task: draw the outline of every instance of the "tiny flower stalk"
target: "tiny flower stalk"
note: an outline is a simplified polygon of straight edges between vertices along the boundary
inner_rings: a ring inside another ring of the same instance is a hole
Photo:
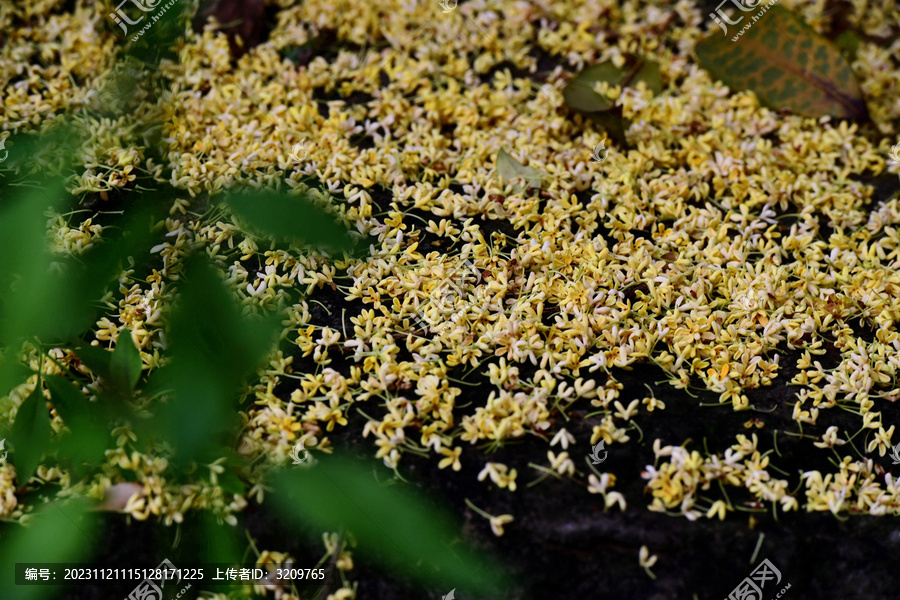
[[[494,534],[499,537],[504,534],[503,526],[513,521],[514,519],[512,515],[505,514],[505,515],[494,516],[477,507],[466,497],[465,503],[474,511],[481,516],[489,520],[490,526]]]

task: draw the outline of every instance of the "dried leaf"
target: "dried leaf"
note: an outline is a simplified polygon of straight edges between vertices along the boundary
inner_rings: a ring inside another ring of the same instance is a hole
[[[766,106],[778,110],[786,108],[797,114],[812,117],[832,116],[838,118],[865,120],[869,116],[857,82],[847,61],[836,47],[787,10],[777,5],[770,8],[740,36],[724,37],[714,33],[698,43],[695,49],[701,63],[713,76],[732,88],[752,90]],[[739,30],[734,26],[728,34],[736,34]]]

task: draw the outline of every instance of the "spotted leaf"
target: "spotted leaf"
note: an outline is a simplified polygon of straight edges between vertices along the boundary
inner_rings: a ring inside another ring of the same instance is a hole
[[[799,115],[814,117],[830,116],[858,120],[868,119],[868,113],[857,82],[847,61],[836,46],[818,34],[786,9],[776,5],[766,10],[755,22],[750,21],[760,13],[742,16],[729,30],[727,37],[721,37],[717,32],[700,41],[695,49],[701,65],[715,77],[734,89],[753,91],[764,105],[776,110],[787,109]]]

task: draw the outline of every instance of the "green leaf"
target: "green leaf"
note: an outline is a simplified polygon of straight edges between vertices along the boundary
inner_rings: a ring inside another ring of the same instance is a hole
[[[3,540],[0,552],[0,564],[5,565],[0,571],[0,587],[3,591],[3,600],[39,600],[64,597],[60,594],[67,588],[61,586],[15,585],[14,563],[34,562],[39,563],[61,563],[84,562],[89,559],[98,529],[96,524],[97,516],[89,511],[87,500],[74,500],[65,502],[55,501],[43,507],[33,515],[27,526],[7,523],[0,526],[0,536]]]
[[[48,207],[59,208],[64,192],[61,179],[46,181],[44,187],[39,189],[29,188],[14,189],[0,210],[0,251],[7,259],[0,263],[0,344],[12,347],[39,331],[45,332],[50,322],[64,321],[71,317],[64,310],[63,300],[58,297],[66,291],[60,284],[60,278],[50,271],[52,258],[46,243],[46,218],[43,213]]]
[[[51,393],[51,401],[63,421],[71,431],[58,442],[56,449],[61,459],[71,461],[71,467],[80,473],[84,464],[91,465],[101,464],[110,436],[106,424],[109,419],[95,410],[100,405],[92,405],[77,387],[64,377],[57,375],[46,375],[44,380]]]
[[[0,398],[4,394],[8,394],[11,389],[21,383],[36,372],[17,361],[16,348],[0,349]]]
[[[46,241],[46,217],[43,213],[48,205],[60,209],[65,194],[62,179],[45,182],[42,188],[16,190],[0,212],[0,252],[9,258],[0,267],[0,344],[12,347],[24,340],[39,337],[44,344],[62,343],[81,333],[95,322],[96,304],[109,284],[114,281],[125,258],[149,253],[150,227],[154,213],[162,209],[158,204],[149,202],[132,208],[127,217],[110,230],[106,240],[78,257],[61,258],[51,253]]]
[[[799,115],[814,117],[830,116],[847,119],[864,120],[868,118],[866,106],[857,82],[847,61],[833,44],[819,35],[791,12],[777,5],[769,9],[736,40],[737,25],[733,26],[725,38],[713,33],[698,43],[695,49],[701,64],[715,78],[736,89],[753,91],[766,106],[776,110],[786,108]]]
[[[24,485],[31,477],[40,463],[41,459],[49,444],[51,428],[47,405],[42,393],[42,387],[39,381],[37,387],[21,404],[15,417],[10,436],[15,454],[14,458],[19,486]]]
[[[44,381],[51,393],[51,400],[61,419],[71,428],[76,424],[91,419],[91,407],[88,400],[76,386],[69,382],[66,378],[59,375],[44,375]]]
[[[192,545],[196,550],[193,555],[209,563],[222,563],[243,562],[241,558],[245,556],[241,548],[242,542],[246,547],[246,540],[241,540],[239,527],[223,526],[210,511],[196,511],[197,514],[191,515],[190,522],[190,527],[185,527],[185,533],[190,534],[196,532]],[[233,591],[232,587],[227,591]]]
[[[613,100],[594,91],[594,83],[607,82],[610,86],[635,87],[642,80],[655,95],[662,92],[662,81],[658,63],[635,55],[626,55],[626,63],[621,67],[617,67],[610,61],[588,67],[579,73],[563,90],[564,102],[571,108],[583,113],[593,113],[611,110],[616,105]]]
[[[356,245],[356,241],[349,234],[349,230],[337,221],[337,217],[316,204],[307,196],[296,196],[268,190],[245,190],[227,195],[225,202],[242,227],[251,233],[283,242],[304,245],[316,245],[331,249],[350,252]]]
[[[271,497],[281,515],[298,527],[311,526],[333,532],[345,528],[357,539],[360,552],[375,554],[391,568],[423,583],[436,582],[455,587],[486,591],[494,584],[501,588],[507,584],[504,573],[496,562],[460,543],[460,527],[445,511],[428,507],[428,503],[421,497],[397,486],[386,487],[377,482],[373,474],[373,466],[357,460],[338,456],[324,456],[313,468],[293,469],[276,472],[274,480],[275,493]]]
[[[220,273],[209,264],[204,255],[187,258],[180,288],[181,296],[169,319],[169,364],[157,371],[154,384],[157,389],[171,390],[172,398],[159,409],[156,422],[151,424],[175,446],[177,461],[184,461],[221,454],[216,448],[238,429],[236,406],[237,395],[245,378],[253,372],[275,343],[281,318],[278,314],[263,318],[243,316],[236,298],[226,286]]]
[[[623,146],[627,146],[626,131],[630,123],[622,117],[620,110],[613,110],[594,113],[586,116],[591,120],[602,129],[603,129],[610,138]]]
[[[246,486],[237,474],[229,468],[225,468],[227,469],[217,477],[219,487],[225,492],[233,494],[244,494],[246,491]]]
[[[134,343],[129,329],[125,328],[119,333],[116,345],[110,360],[110,378],[114,386],[123,391],[133,392],[141,373],[142,362],[139,350]]]
[[[533,168],[524,166],[512,158],[505,150],[501,148],[498,153],[497,162],[497,175],[502,178],[504,184],[520,178],[523,183],[516,186],[515,189],[520,190],[513,193],[518,193],[530,188],[541,188],[543,176],[540,170]]]
[[[74,352],[81,362],[89,368],[96,376],[109,381],[111,377],[111,364],[112,352],[96,346],[87,346],[74,350]]]

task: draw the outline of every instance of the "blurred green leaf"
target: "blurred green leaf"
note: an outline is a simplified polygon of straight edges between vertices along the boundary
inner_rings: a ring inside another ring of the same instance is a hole
[[[14,191],[0,210],[0,251],[6,259],[0,263],[0,345],[14,346],[47,326],[47,321],[58,320],[61,316],[50,313],[63,308],[65,290],[60,284],[60,278],[50,270],[52,259],[46,243],[46,218],[43,213],[48,207],[59,208],[64,192],[61,179],[49,180],[44,188],[19,188]]]
[[[4,348],[0,350],[0,397],[5,394],[8,394],[11,389],[22,382],[34,373],[31,369],[16,360],[15,352],[16,348]]]
[[[141,373],[142,362],[139,350],[134,343],[129,328],[124,328],[118,335],[116,345],[110,360],[110,378],[113,385],[122,391],[133,392]]]
[[[110,437],[107,425],[109,419],[97,410],[98,405],[92,405],[77,387],[62,376],[48,375],[44,379],[51,394],[51,401],[63,421],[71,432],[58,441],[56,447],[61,459],[76,471],[76,476],[81,477],[84,465],[95,465],[102,462]]]
[[[234,471],[227,467],[224,472],[218,475],[218,484],[225,492],[233,494],[244,494],[246,491],[246,486]]]
[[[97,376],[109,381],[111,378],[111,364],[112,352],[96,346],[86,346],[73,350],[80,361],[93,372]]]
[[[134,207],[117,227],[106,228],[110,231],[105,240],[78,257],[59,257],[51,253],[46,241],[46,217],[42,214],[48,206],[61,207],[64,191],[61,181],[53,179],[43,191],[24,190],[0,211],[0,250],[10,257],[0,269],[0,344],[11,346],[36,337],[46,344],[61,343],[81,333],[93,323],[98,309],[94,304],[117,275],[126,257],[149,254],[149,243],[152,238],[150,223],[162,207],[150,202]]]
[[[303,245],[316,245],[335,250],[350,252],[357,244],[347,228],[338,222],[336,216],[328,212],[316,204],[307,196],[296,196],[268,190],[245,190],[228,194],[224,202],[238,220],[241,227],[254,234],[281,242],[292,243]]]
[[[695,50],[701,64],[715,78],[736,90],[752,90],[762,103],[775,110],[788,109],[797,114],[809,117],[832,116],[838,118],[864,120],[868,118],[867,108],[852,70],[846,59],[834,45],[817,33],[787,9],[777,5],[772,7],[735,42],[733,37],[712,34],[697,43]]]
[[[94,542],[97,516],[87,511],[89,502],[82,500],[72,500],[64,503],[55,502],[43,507],[35,513],[27,526],[4,524],[0,527],[0,537],[4,542],[0,548],[0,586],[4,600],[41,600],[59,596],[64,586],[15,585],[14,564],[27,562],[42,563],[85,562],[89,557]]]
[[[357,539],[360,551],[378,555],[388,566],[423,583],[434,582],[456,587],[488,592],[493,585],[502,589],[506,575],[495,562],[460,543],[459,527],[445,511],[429,508],[422,498],[397,486],[385,487],[374,479],[372,466],[346,457],[324,456],[311,468],[276,471],[273,483],[275,491],[272,497],[277,509],[287,521],[299,526],[307,524],[330,532],[345,528]]]
[[[525,166],[513,159],[505,150],[501,148],[498,153],[497,162],[497,173],[504,183],[509,183],[519,178],[522,182],[513,187],[518,191],[513,192],[518,193],[530,188],[542,188],[543,173],[535,168]]]
[[[225,441],[220,436],[237,430],[236,395],[245,377],[254,372],[275,341],[280,321],[278,314],[256,319],[242,315],[235,296],[227,287],[218,271],[211,266],[204,256],[195,256],[186,260],[181,286],[181,297],[170,317],[169,348],[170,363],[157,372],[156,386],[171,390],[173,396],[161,407],[154,427],[166,434],[167,440],[175,446],[177,459],[183,461],[218,454],[216,447]]]
[[[240,548],[240,539],[238,535],[239,529],[231,526],[224,526],[217,521],[214,515],[209,512],[196,512],[194,516],[198,530],[197,541],[202,548],[198,555],[203,557],[203,562],[220,563],[240,562],[243,554]]]
[[[20,193],[23,187],[38,189],[44,188],[48,181],[69,172],[76,147],[81,141],[77,128],[72,126],[64,117],[60,117],[40,133],[21,131],[10,135],[6,140],[6,148],[9,152],[7,159],[0,164],[0,193],[0,198],[12,197],[16,193]]]
[[[71,428],[86,420],[91,421],[91,407],[88,400],[75,385],[69,382],[66,378],[59,375],[45,375],[44,380],[51,393],[51,400],[61,419]]]
[[[23,486],[31,477],[40,463],[41,459],[49,444],[51,429],[48,408],[42,393],[42,386],[40,380],[35,389],[20,405],[13,424],[10,437],[15,452],[14,459],[19,485]]]

